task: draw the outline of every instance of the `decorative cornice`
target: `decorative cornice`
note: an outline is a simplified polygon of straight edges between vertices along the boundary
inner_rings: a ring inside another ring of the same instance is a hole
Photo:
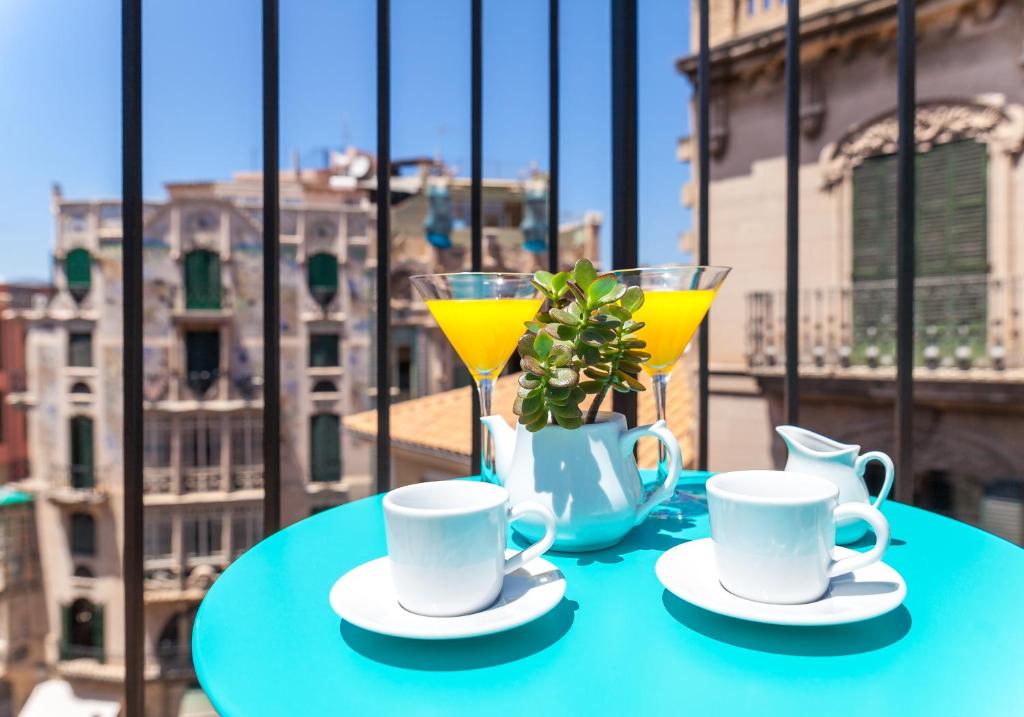
[[[1001,96],[987,96],[969,100],[936,100],[919,103],[916,110],[915,141],[919,151],[926,151],[933,146],[959,140],[971,139],[991,145],[996,151],[1018,156],[1024,149],[1024,107],[1012,104],[1006,105]],[[825,146],[819,157],[824,187],[829,188],[844,180],[850,170],[871,156],[896,152],[898,144],[898,125],[895,109],[852,129],[838,141]]]

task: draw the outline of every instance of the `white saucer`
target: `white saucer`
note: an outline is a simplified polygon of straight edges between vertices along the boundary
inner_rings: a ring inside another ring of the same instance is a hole
[[[546,614],[560,602],[565,592],[565,578],[551,562],[538,558],[505,577],[501,593],[494,604],[481,612],[455,617],[428,617],[409,612],[400,606],[395,595],[389,558],[385,556],[356,567],[337,580],[330,591],[329,599],[332,609],[344,620],[363,629],[385,635],[417,639],[439,640],[482,636],[511,629],[532,621]]]
[[[898,607],[906,596],[906,585],[899,573],[886,564],[879,562],[832,580],[828,593],[816,602],[797,605],[777,605],[747,600],[728,592],[720,583],[717,577],[712,540],[708,538],[682,544],[664,553],[657,562],[655,574],[668,591],[681,599],[706,610],[727,616],[761,623],[802,626],[819,626],[852,623],[880,616]],[[837,546],[834,553],[836,559],[855,554],[853,550]]]

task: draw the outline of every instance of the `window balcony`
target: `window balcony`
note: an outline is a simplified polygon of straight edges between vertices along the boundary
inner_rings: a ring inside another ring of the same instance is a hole
[[[232,465],[227,473],[219,466],[205,467],[188,467],[177,470],[171,467],[145,467],[143,473],[143,490],[148,499],[162,496],[175,497],[196,494],[231,494],[262,489],[264,473],[262,465]],[[160,500],[147,500],[147,503],[160,503]]]
[[[218,370],[175,373],[147,378],[146,408],[176,412],[200,410],[235,410],[261,407],[263,398],[262,378],[257,376],[231,376]]]
[[[989,377],[996,380],[1019,380],[1024,374],[1024,343],[1021,339],[1023,324],[1020,307],[1024,305],[1024,281],[1019,277],[999,279],[982,275],[948,278],[923,278],[916,281],[915,364],[925,377],[952,380]],[[895,315],[895,281],[871,281],[840,288],[805,289],[800,293],[800,370],[809,374],[820,373],[865,374],[881,377],[894,375],[896,338]],[[746,294],[746,338],[748,367],[754,372],[769,373],[781,371],[785,364],[784,291],[757,291]]]
[[[100,468],[90,465],[51,464],[46,487],[47,497],[54,502],[67,505],[77,505],[98,504],[108,500],[108,491],[99,476],[110,474],[110,468]]]

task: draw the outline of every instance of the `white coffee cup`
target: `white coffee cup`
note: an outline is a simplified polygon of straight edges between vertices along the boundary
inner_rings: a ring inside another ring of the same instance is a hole
[[[474,613],[490,606],[500,594],[504,576],[544,553],[555,542],[555,516],[544,506],[526,501],[511,507],[509,493],[503,488],[492,484],[463,480],[448,480],[410,485],[390,491],[383,500],[388,551],[398,602],[408,611],[427,616],[447,617]],[[545,525],[545,534],[541,540],[509,558],[505,558],[508,524],[526,514],[538,515]]]
[[[718,474],[707,481],[708,506],[718,578],[723,587],[737,596],[760,602],[780,604],[798,604],[816,601],[827,592],[830,579],[851,572],[880,560],[888,547],[890,534],[888,523],[877,509],[862,503],[838,504],[838,488],[831,482],[815,476],[783,471],[753,470]],[[869,552],[837,560],[833,559],[836,521],[851,517],[860,518],[869,523],[876,535],[876,544]]]

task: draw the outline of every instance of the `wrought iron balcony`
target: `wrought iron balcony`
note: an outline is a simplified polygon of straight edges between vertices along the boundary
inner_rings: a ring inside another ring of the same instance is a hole
[[[915,283],[915,364],[931,370],[950,369],[963,371],[986,369],[998,372],[1024,368],[1024,320],[1024,281],[1019,277],[1000,279],[978,277],[918,279]],[[826,370],[842,370],[857,367],[881,369],[894,367],[896,346],[895,282],[859,282],[852,286],[806,289],[800,293],[799,363],[805,367]],[[784,291],[753,291],[747,295],[746,337],[748,365],[752,368],[770,368],[785,365]]]
[[[264,472],[262,465],[232,465],[226,475],[220,465],[203,467],[183,467],[177,470],[172,467],[145,467],[143,471],[143,490],[146,495],[183,495],[187,494],[262,489]]]

